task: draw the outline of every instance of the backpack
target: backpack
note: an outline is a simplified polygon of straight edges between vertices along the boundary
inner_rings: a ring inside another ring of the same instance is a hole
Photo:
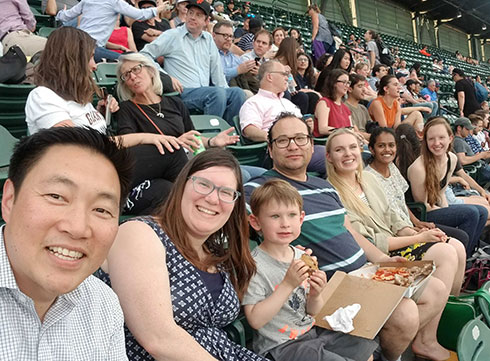
[[[23,81],[25,77],[25,73],[26,69],[27,61],[26,57],[23,52],[18,46],[15,45],[10,47],[6,53],[0,58],[0,83],[5,84],[17,84]]]
[[[478,102],[478,103],[482,103],[482,102],[487,100],[488,98],[489,93],[488,90],[479,83],[475,81],[474,83],[475,93],[476,98]]]
[[[380,60],[381,63],[390,67],[394,64],[395,60],[390,50],[383,41],[382,39],[377,39],[376,42],[378,49]]]

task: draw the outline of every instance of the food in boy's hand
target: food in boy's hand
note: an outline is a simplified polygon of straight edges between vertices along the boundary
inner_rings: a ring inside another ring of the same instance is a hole
[[[380,267],[373,276],[372,279],[378,281],[399,285],[405,287],[410,286],[419,276],[425,277],[429,275],[432,271],[432,264],[427,264],[421,267],[420,266],[406,267]]]
[[[309,275],[313,274],[315,271],[319,270],[318,265],[318,263],[316,259],[312,257],[305,253],[303,255],[302,253],[301,260],[309,267],[308,271]]]

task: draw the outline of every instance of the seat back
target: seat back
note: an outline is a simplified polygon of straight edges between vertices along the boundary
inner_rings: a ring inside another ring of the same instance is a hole
[[[458,338],[457,349],[458,357],[459,361],[486,361],[490,360],[490,330],[479,317],[468,322],[461,331]]]
[[[191,119],[193,123],[195,130],[196,130],[206,137],[212,137],[225,130],[230,128],[229,124],[223,119],[217,116],[211,115],[191,115]]]
[[[34,85],[22,84],[0,84],[0,125],[4,126],[12,135],[18,138],[27,134],[27,125],[25,121],[25,107],[28,95],[35,87]]]

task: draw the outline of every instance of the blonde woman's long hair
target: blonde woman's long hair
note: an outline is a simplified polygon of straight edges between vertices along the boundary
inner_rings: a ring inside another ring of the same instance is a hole
[[[371,218],[372,212],[369,206],[359,198],[355,191],[344,179],[337,171],[332,163],[327,160],[327,173],[328,177],[327,179],[335,188],[338,192],[343,203],[346,208],[364,218]],[[339,128],[332,133],[328,138],[326,145],[326,153],[329,154],[331,150],[333,140],[340,135],[348,134],[353,136],[357,142],[357,137],[354,132],[346,128]],[[364,188],[365,185],[362,177],[363,167],[362,160],[361,160],[356,171],[356,181]]]

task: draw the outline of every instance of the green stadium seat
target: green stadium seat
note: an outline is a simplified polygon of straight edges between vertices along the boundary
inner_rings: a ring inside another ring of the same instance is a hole
[[[3,189],[3,185],[8,177],[8,168],[10,163],[10,159],[13,152],[14,145],[17,143],[18,139],[13,136],[6,128],[0,125],[0,195]]]
[[[51,33],[58,28],[50,27],[41,27],[38,32],[38,35],[42,37],[48,38]]]
[[[486,361],[490,360],[490,330],[486,324],[479,318],[470,321],[464,326],[459,335],[457,345],[457,352],[459,361]]]
[[[26,84],[16,84],[12,85],[4,84],[0,84],[0,125],[4,126],[12,135],[18,138],[27,134],[27,125],[25,121],[25,106],[28,95],[35,86]]]
[[[236,144],[225,147],[232,152],[241,165],[245,165],[262,166],[265,158],[267,147],[267,143],[263,142],[261,143],[245,144],[241,141]],[[191,116],[195,129],[205,136],[210,137],[215,135],[224,130],[229,129],[230,125],[222,118],[212,115],[191,115]],[[235,125],[236,134],[240,134],[239,129],[240,128]]]

